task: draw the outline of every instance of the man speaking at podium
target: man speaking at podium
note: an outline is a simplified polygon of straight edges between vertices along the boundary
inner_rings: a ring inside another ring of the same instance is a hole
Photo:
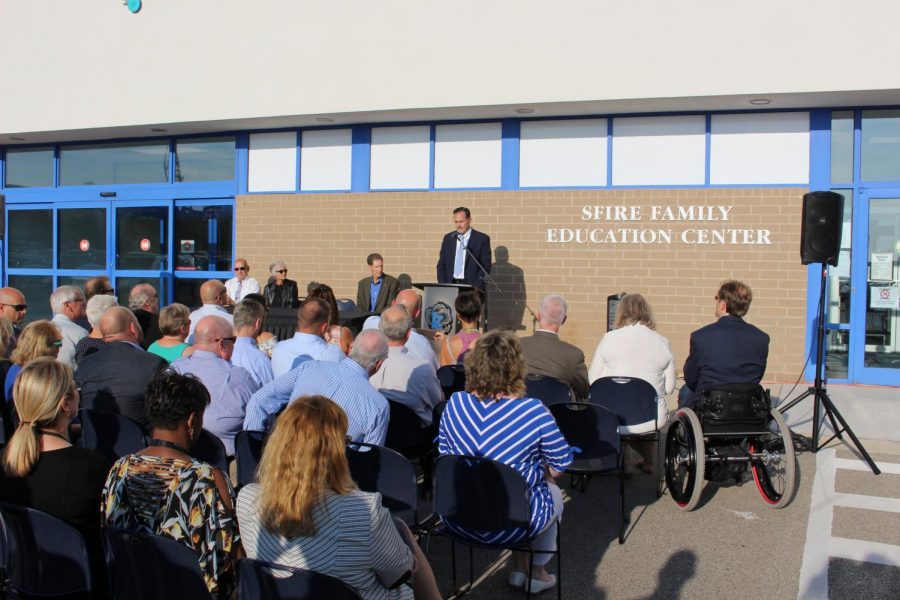
[[[437,283],[465,283],[478,289],[483,293],[485,289],[485,276],[481,267],[490,274],[492,258],[489,236],[471,228],[471,214],[467,207],[458,207],[453,212],[453,219],[455,230],[445,235],[442,242],[439,261],[437,265]]]

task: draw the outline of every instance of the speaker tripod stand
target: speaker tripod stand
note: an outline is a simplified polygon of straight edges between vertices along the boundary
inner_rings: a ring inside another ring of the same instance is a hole
[[[824,328],[827,268],[826,262],[821,262],[820,295],[819,299],[816,344],[816,375],[813,387],[808,388],[806,392],[782,407],[778,410],[784,413],[808,397],[813,397],[814,401],[813,414],[813,425],[812,436],[809,442],[809,450],[814,453],[821,449],[836,437],[843,440],[842,433],[847,433],[854,445],[876,476],[882,473],[829,397],[823,381],[825,329]],[[822,409],[830,421],[834,434],[824,442],[819,443],[821,416]]]

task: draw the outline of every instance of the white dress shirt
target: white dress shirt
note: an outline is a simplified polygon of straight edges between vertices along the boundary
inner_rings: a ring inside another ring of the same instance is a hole
[[[246,295],[260,292],[260,286],[257,280],[248,276],[242,281],[235,277],[230,279],[225,282],[225,286],[229,297],[236,303],[243,299]]]

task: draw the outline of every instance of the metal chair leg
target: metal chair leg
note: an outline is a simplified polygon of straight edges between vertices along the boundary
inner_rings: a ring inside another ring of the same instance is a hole
[[[451,561],[452,583],[452,595],[456,595],[457,591],[456,578],[456,564],[455,547],[455,543],[451,538]]]

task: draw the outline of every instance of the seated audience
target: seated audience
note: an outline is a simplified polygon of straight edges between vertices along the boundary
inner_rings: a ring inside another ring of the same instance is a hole
[[[327,330],[325,331],[324,338],[327,343],[337,346],[346,354],[348,354],[354,337],[350,329],[340,325],[339,314],[339,310],[335,296],[330,286],[323,284],[319,284],[307,295],[307,300],[314,299],[318,299],[328,304],[330,311],[330,317]]]
[[[685,384],[679,392],[679,406],[694,406],[701,396],[703,391],[724,384],[759,384],[766,370],[770,338],[767,334],[744,320],[752,301],[751,287],[735,279],[722,283],[715,297],[715,314],[717,321],[692,333],[690,337],[690,350],[683,369]]]
[[[323,396],[304,396],[296,399],[279,418],[263,452],[259,468],[259,483],[248,484],[238,496],[237,512],[245,549],[251,558],[322,573],[340,579],[365,599],[440,598],[436,583],[426,558],[415,542],[407,546],[397,527],[402,527],[410,540],[408,529],[400,522],[394,523],[388,510],[382,506],[380,494],[359,491],[351,478],[345,453],[345,436],[348,430],[348,418],[338,405]]]
[[[253,393],[260,387],[246,370],[241,367],[232,365],[230,361],[235,343],[232,326],[219,316],[209,316],[202,318],[195,330],[194,353],[171,363],[171,369],[182,374],[191,374],[199,378],[208,391],[211,399],[202,422],[203,428],[214,434],[223,442],[228,456],[234,456],[234,435],[242,429],[247,402]]]
[[[412,319],[403,305],[393,305],[382,313],[379,326],[388,343],[388,357],[371,377],[369,382],[386,398],[410,407],[419,417],[424,427],[432,423],[434,405],[443,400],[443,392],[435,372],[427,362],[410,354],[404,345],[411,331]]]
[[[567,319],[567,303],[560,294],[552,294],[544,297],[537,315],[539,326],[534,335],[525,337],[520,340],[529,373],[552,377],[569,385],[578,398],[587,398],[589,389],[587,369],[584,354],[581,349],[560,339],[558,332]]]
[[[169,363],[173,362],[182,356],[188,347],[186,341],[190,328],[190,311],[188,307],[179,303],[174,303],[163,308],[159,315],[158,324],[162,337],[147,348],[148,352],[161,357]]]
[[[100,328],[107,343],[106,347],[83,358],[76,376],[76,381],[81,389],[81,399],[83,407],[105,412],[119,413],[139,422],[146,429],[148,425],[144,399],[144,390],[148,381],[159,371],[166,367],[166,362],[160,357],[145,351],[139,345],[142,333],[136,318],[132,312],[125,307],[113,306],[103,313],[100,322]]]
[[[473,291],[459,293],[455,300],[455,311],[461,327],[458,333],[445,337],[441,345],[441,365],[447,365],[461,363],[464,354],[481,334],[479,324],[482,312],[482,303],[478,293]]]
[[[237,304],[234,310],[234,331],[236,340],[231,359],[232,364],[246,369],[259,387],[273,381],[273,376],[270,356],[258,347],[256,336],[260,335],[266,316],[266,310],[262,304],[254,300],[245,298]]]
[[[84,337],[88,335],[88,330],[75,323],[85,317],[86,300],[83,292],[78,286],[65,285],[57,287],[49,298],[53,314],[52,323],[60,330],[63,342],[59,352],[58,359],[75,369],[76,365],[74,358],[76,344]]]
[[[383,257],[377,253],[372,253],[367,256],[367,261],[371,274],[358,282],[358,287],[356,304],[358,309],[365,312],[373,312],[379,314],[393,302],[399,291],[399,281],[394,277],[384,273],[384,264]]]
[[[163,335],[159,327],[159,297],[155,288],[151,284],[141,283],[133,287],[129,295],[129,307],[136,316],[144,334],[142,345],[143,349],[148,349],[151,344],[160,339]]]
[[[117,304],[115,296],[106,294],[100,294],[92,296],[88,301],[86,311],[87,318],[91,326],[91,330],[88,336],[81,339],[75,346],[75,362],[78,363],[87,355],[97,351],[106,345],[99,327],[100,318],[105,310]]]
[[[210,592],[226,599],[234,588],[233,560],[240,542],[233,512],[234,493],[225,475],[218,469],[191,457],[190,449],[199,437],[206,407],[210,401],[208,391],[196,377],[165,371],[148,383],[146,391],[147,414],[152,430],[150,446],[140,452],[122,457],[111,468],[103,492],[101,512],[103,525],[144,533],[170,537],[194,550]]]
[[[57,358],[63,342],[59,329],[51,321],[43,320],[37,320],[25,326],[18,338],[16,348],[12,353],[10,357],[12,364],[6,376],[4,386],[4,391],[8,404],[13,401],[13,392],[15,380],[22,368],[35,359],[45,357]]]
[[[265,287],[263,293],[265,297],[268,308],[295,308],[299,306],[299,298],[297,282],[287,278],[287,269],[286,264],[282,261],[278,260],[271,263],[269,267],[271,276],[269,281]]]
[[[379,368],[388,355],[387,340],[381,332],[372,330],[362,331],[355,341],[349,358],[338,362],[317,360],[306,361],[262,388],[252,396],[247,408],[244,429],[261,431],[269,429],[277,416],[292,399],[307,395],[323,395],[333,400],[347,413],[349,420],[349,437],[355,441],[383,445],[386,435],[389,416],[389,406],[385,398],[370,384],[369,379]]]
[[[233,324],[233,317],[224,307],[227,303],[227,292],[223,283],[218,280],[208,280],[201,285],[200,290],[200,294],[203,305],[198,309],[194,311],[190,314],[190,328],[187,343],[192,345],[193,341],[192,336],[196,326],[203,317],[211,315],[219,316]]]
[[[3,453],[3,475],[0,481],[0,499],[51,514],[67,522],[82,534],[89,552],[97,598],[103,598],[105,576],[98,507],[109,464],[97,450],[73,447],[69,439],[69,426],[79,409],[79,399],[70,368],[51,357],[40,357],[28,363],[20,373],[15,386],[16,407],[21,421]]]
[[[278,342],[272,354],[272,368],[274,377],[280,377],[307,360],[326,361],[342,361],[346,356],[342,350],[337,346],[329,344],[324,340],[325,333],[329,327],[331,310],[328,304],[319,299],[312,299],[304,302],[297,311],[298,319],[297,330],[292,338]]]
[[[426,361],[437,371],[440,366],[438,356],[433,347],[431,341],[419,332],[412,330],[406,344],[411,354]],[[403,305],[407,310],[415,323],[421,313],[422,298],[415,290],[406,289],[399,292],[393,303]],[[379,329],[380,316],[370,316],[364,323],[363,329]]]
[[[616,376],[641,378],[651,384],[657,392],[657,421],[620,427],[621,434],[633,434],[653,431],[657,422],[660,427],[668,420],[666,396],[673,391],[675,383],[674,357],[668,340],[655,331],[656,326],[650,305],[642,294],[626,294],[619,302],[615,314],[614,329],[606,333],[598,344],[589,373],[592,382],[602,377]],[[641,454],[642,459],[636,466],[648,474],[653,472],[654,444],[647,442],[638,442],[630,445]]]
[[[546,571],[545,566],[552,556],[545,551],[555,551],[557,523],[563,510],[562,495],[553,478],[558,477],[572,461],[572,452],[546,407],[537,399],[524,397],[526,366],[517,337],[509,331],[495,330],[482,336],[466,356],[467,392],[455,392],[450,398],[441,420],[439,430],[439,454],[467,455],[493,459],[508,465],[520,473],[530,487],[531,523],[528,529],[500,532],[494,537],[512,542],[530,537],[534,538],[532,545],[535,550],[531,586],[532,592],[538,592],[554,587],[557,578]],[[514,569],[509,576],[509,584],[521,588],[526,584],[527,554],[516,553]],[[473,532],[457,527],[445,520],[447,526],[478,541],[492,532]],[[516,435],[496,435],[500,431],[514,431]]]

